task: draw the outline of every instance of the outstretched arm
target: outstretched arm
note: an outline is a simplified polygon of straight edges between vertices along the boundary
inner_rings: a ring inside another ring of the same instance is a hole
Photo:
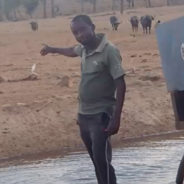
[[[109,134],[107,135],[112,135],[117,133],[119,129],[120,125],[121,114],[124,102],[124,99],[126,90],[126,86],[124,78],[124,76],[122,76],[120,77],[116,79],[115,78],[116,92],[116,105],[115,110],[113,114],[111,119],[110,120],[109,124],[106,130],[106,132]]]
[[[74,48],[75,47],[63,48],[59,48],[51,47],[47,45],[46,44],[40,52],[41,55],[44,56],[50,53],[55,53],[70,57],[76,57],[79,56],[75,53]]]

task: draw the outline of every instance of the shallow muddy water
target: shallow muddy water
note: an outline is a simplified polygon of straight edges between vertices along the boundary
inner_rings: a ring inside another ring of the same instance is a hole
[[[169,184],[174,183],[179,163],[184,152],[184,137],[180,135],[180,137],[167,140],[152,141],[144,142],[140,142],[133,145],[133,146],[115,149],[113,151],[113,164],[116,170],[118,184]],[[23,165],[0,168],[0,184],[97,184],[94,173],[93,166],[88,156],[85,152],[77,152],[66,156],[62,158],[48,159],[33,163]]]

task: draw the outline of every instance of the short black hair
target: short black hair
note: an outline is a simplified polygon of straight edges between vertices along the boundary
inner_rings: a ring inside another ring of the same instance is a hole
[[[82,21],[91,26],[92,24],[93,26],[93,23],[91,19],[88,15],[79,15],[75,16],[72,20],[72,22]]]

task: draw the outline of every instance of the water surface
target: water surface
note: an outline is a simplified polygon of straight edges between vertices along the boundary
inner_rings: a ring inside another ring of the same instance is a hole
[[[140,142],[133,146],[115,149],[114,148],[113,155],[113,164],[116,170],[118,184],[165,184],[174,183],[178,166],[182,156],[184,153],[184,137],[179,137],[171,140],[152,141],[146,142]],[[61,158],[52,159],[48,159],[26,165],[12,166],[4,168],[0,168],[0,184],[95,184],[97,183],[95,178],[93,166],[86,152],[76,152]]]

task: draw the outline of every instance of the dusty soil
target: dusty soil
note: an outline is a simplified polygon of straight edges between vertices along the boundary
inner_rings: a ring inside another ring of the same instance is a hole
[[[43,43],[53,46],[64,47],[70,46],[77,43],[69,29],[70,17],[58,17],[54,19],[38,20],[39,28],[38,32],[32,32],[28,21],[10,23],[8,22],[0,22],[0,130],[0,157],[1,159],[24,155],[61,150],[68,148],[76,149],[82,145],[79,135],[78,126],[76,125],[77,103],[78,84],[80,79],[80,58],[69,58],[57,55],[50,55],[43,57],[39,53]],[[134,36],[131,31],[129,20],[130,16],[135,15],[143,15],[146,13],[156,15],[156,20],[160,19],[163,22],[184,15],[183,6],[169,7],[146,9],[127,10],[122,16],[118,15],[122,22],[117,33],[112,31],[109,22],[109,15],[100,14],[91,16],[96,25],[96,32],[105,32],[109,40],[115,44],[120,50],[123,57],[123,66],[127,74],[126,76],[127,90],[120,129],[118,134],[113,137],[113,145],[119,144],[124,138],[141,136],[151,134],[173,130],[175,130],[175,123],[170,96],[167,90],[165,80],[162,73],[158,48],[153,26],[151,35],[142,35],[142,29]],[[36,74],[31,75],[32,64],[36,64]]]

